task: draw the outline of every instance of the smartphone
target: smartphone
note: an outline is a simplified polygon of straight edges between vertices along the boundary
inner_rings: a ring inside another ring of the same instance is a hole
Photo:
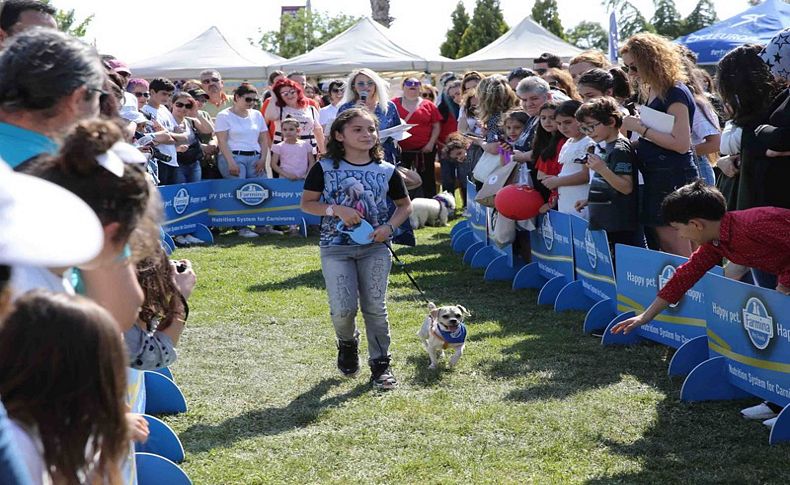
[[[586,154],[581,158],[577,158],[573,160],[573,163],[584,164],[588,163],[587,162],[587,159],[589,155],[589,154],[590,153]]]
[[[480,135],[473,133],[463,133],[463,136],[471,138],[480,139],[484,139],[484,137]]]
[[[153,143],[154,141],[154,136],[151,134],[147,134],[136,140],[135,141],[134,145],[137,147],[141,147],[146,146]]]

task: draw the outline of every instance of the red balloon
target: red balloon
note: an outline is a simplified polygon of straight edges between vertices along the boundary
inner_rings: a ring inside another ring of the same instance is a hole
[[[540,208],[545,202],[538,191],[526,185],[508,185],[497,192],[495,198],[495,206],[497,210],[502,216],[515,220],[525,220],[537,216]]]

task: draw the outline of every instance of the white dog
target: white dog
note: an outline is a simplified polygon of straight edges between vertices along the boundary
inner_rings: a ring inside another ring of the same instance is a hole
[[[449,362],[449,367],[454,367],[457,363],[464,351],[467,331],[462,318],[469,315],[468,311],[461,305],[437,307],[433,303],[429,303],[429,313],[417,334],[430,359],[429,369],[436,369],[439,357],[443,355],[444,349],[453,348],[454,353]]]
[[[448,226],[448,220],[455,210],[455,199],[453,195],[445,191],[430,199],[426,198],[416,198],[411,201],[412,208],[412,212],[409,218],[410,223],[413,229],[416,229],[427,226]]]

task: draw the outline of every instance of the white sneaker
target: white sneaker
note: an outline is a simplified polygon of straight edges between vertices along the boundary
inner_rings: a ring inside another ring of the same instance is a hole
[[[174,242],[180,246],[188,246],[191,244],[187,239],[186,237],[182,235],[178,235],[173,238]]]
[[[767,420],[776,417],[777,413],[772,410],[765,402],[742,410],[740,412],[743,417],[747,419],[754,420]]]
[[[764,421],[763,420],[762,424],[770,428],[772,428],[778,419],[778,416]]]
[[[246,227],[245,227],[238,230],[238,235],[241,237],[250,238],[254,238],[259,237],[259,235],[250,229]]]
[[[190,234],[188,234],[182,237],[191,244],[204,244],[204,240],[203,242],[202,240],[197,238]]]

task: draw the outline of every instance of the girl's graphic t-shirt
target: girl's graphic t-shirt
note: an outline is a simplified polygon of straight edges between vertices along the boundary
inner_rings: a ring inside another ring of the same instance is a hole
[[[390,216],[387,206],[387,197],[396,200],[407,197],[406,187],[401,177],[392,164],[383,161],[379,163],[372,161],[364,165],[355,165],[341,159],[338,168],[333,168],[334,160],[323,159],[312,167],[305,180],[304,189],[322,193],[322,199],[325,203],[353,208],[360,212],[363,218],[375,228],[388,221]],[[337,230],[337,225],[342,220],[338,217],[324,217],[321,222],[321,234],[319,246],[356,245],[350,236]]]

